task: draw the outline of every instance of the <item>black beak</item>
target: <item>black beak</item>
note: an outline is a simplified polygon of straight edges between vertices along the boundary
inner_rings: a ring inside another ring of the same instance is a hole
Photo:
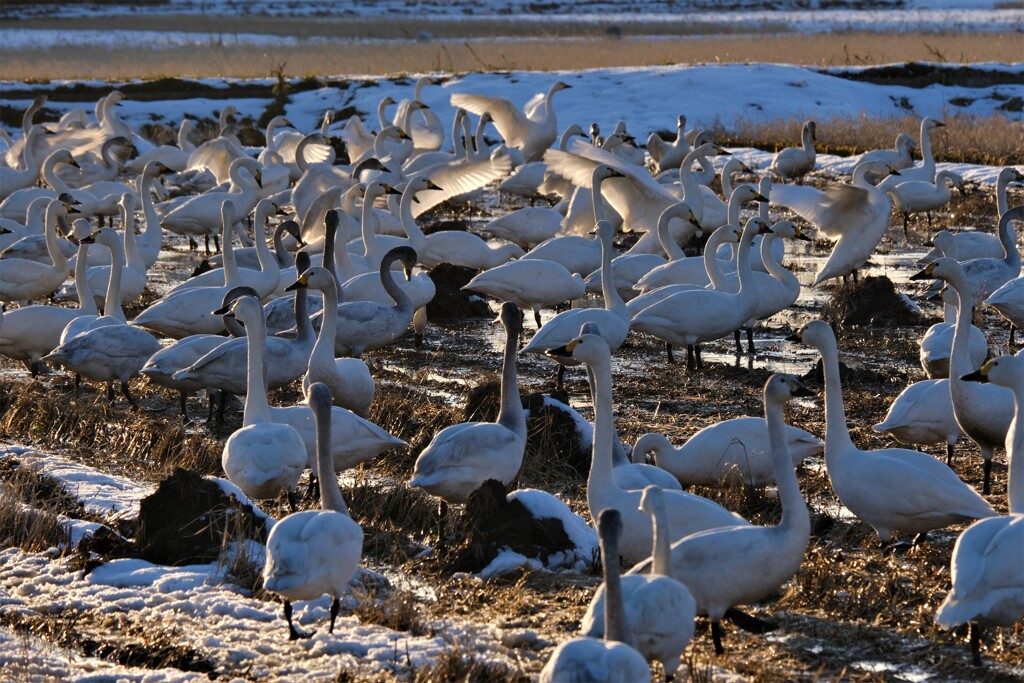
[[[812,391],[806,387],[801,385],[792,391],[791,394],[792,397],[807,397],[816,396],[815,392]]]
[[[802,343],[802,339],[800,333],[798,332],[793,334],[786,337],[785,340],[788,341]]]
[[[571,357],[572,353],[567,346],[561,346],[556,348],[548,349],[544,354],[553,357]]]
[[[981,383],[988,383],[989,381],[987,377],[979,370],[972,373],[962,376],[960,380],[967,381],[973,381]]]
[[[303,283],[300,281],[296,281],[286,287],[284,291],[294,291],[303,288],[307,287],[308,285]]]
[[[913,275],[908,279],[913,280],[917,280],[932,279],[932,277],[927,268],[926,268]]]
[[[213,315],[225,315],[229,314],[231,307],[230,303],[226,305],[213,311]]]

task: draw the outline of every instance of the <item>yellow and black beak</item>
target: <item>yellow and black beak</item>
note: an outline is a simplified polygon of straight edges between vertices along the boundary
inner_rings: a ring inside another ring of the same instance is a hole
[[[929,264],[923,269],[909,278],[911,280],[920,280],[932,278],[933,276],[932,274],[934,270],[934,264]]]
[[[307,274],[303,274],[293,283],[285,288],[285,291],[293,291],[297,290],[301,288],[307,288],[309,278]]]
[[[580,341],[579,339],[575,339],[563,346],[549,349],[544,353],[551,357],[571,357],[574,349]]]
[[[988,374],[991,367],[992,360],[990,360],[983,364],[979,370],[962,376],[960,380],[967,381],[973,381],[981,383],[989,383]]]

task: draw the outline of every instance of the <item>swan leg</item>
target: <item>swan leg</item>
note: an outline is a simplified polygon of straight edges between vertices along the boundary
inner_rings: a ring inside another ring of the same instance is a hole
[[[437,550],[439,554],[446,550],[445,533],[445,525],[448,509],[448,504],[442,498],[439,503],[438,512],[438,539]]]
[[[990,492],[990,485],[992,462],[991,456],[984,460],[983,469],[983,494],[987,496]]]
[[[555,391],[565,393],[564,384],[565,366],[559,363],[556,378]]]
[[[295,513],[298,509],[296,497],[295,492],[290,489],[287,493],[287,500],[289,508],[289,513]]]
[[[330,620],[329,633],[333,633],[334,628],[337,617],[340,611],[340,601],[337,597],[333,597],[330,609]]]
[[[720,621],[713,621],[711,624],[712,637],[715,653],[719,655],[724,654],[725,651],[721,641],[723,634]]]
[[[736,355],[742,355],[743,351],[741,341],[741,335],[740,330],[738,327],[734,332],[734,337],[736,349]]]
[[[947,443],[946,448],[947,461],[946,464],[951,465],[955,447],[955,444]]]
[[[701,353],[701,345],[696,343],[694,350],[696,365],[696,369],[703,369],[703,363]]]
[[[219,238],[219,234],[214,233],[213,237],[215,249],[215,253],[221,253],[221,248]]]
[[[108,402],[113,403],[115,400],[115,396],[113,386],[113,382],[109,381],[107,384],[106,397],[107,395]]]
[[[312,499],[317,496],[318,490],[318,483],[316,475],[311,472],[309,479],[309,483],[306,491],[304,494],[304,499]]]
[[[127,381],[121,381],[121,389],[123,394],[128,401],[132,408],[139,409],[140,405],[131,393]],[[111,387],[111,394],[112,392],[112,385]]]
[[[224,418],[228,394],[227,392],[221,391],[218,405],[217,416],[217,425],[224,425]]]
[[[1016,326],[1011,323],[1010,328],[1010,333],[1009,337],[1008,346],[1013,347],[1015,344],[1015,333],[1017,329]]]
[[[694,346],[692,345],[687,345],[687,370],[692,371],[696,370],[696,364]]]
[[[188,417],[187,412],[187,400],[185,391],[179,391],[180,407],[181,413],[183,417],[187,420]]]
[[[746,328],[746,333],[748,349],[748,352],[752,357],[755,353],[755,349],[753,331],[752,327]]]
[[[295,627],[293,623],[292,608],[290,600],[284,600],[284,615],[287,621],[289,630],[289,640],[294,640],[307,638],[311,637],[312,633],[303,631]]]
[[[671,343],[666,342],[667,362],[670,364],[674,364],[675,362],[673,351],[673,347]]]
[[[193,252],[197,250],[198,246],[197,242],[196,242],[190,235],[188,239],[189,247],[189,252]]]
[[[541,318],[540,307],[534,304],[533,309],[535,321],[537,325],[538,331],[542,327]]]
[[[74,376],[74,396],[75,400],[78,400],[80,391],[81,377],[79,373],[75,371]]]
[[[903,228],[905,239],[905,241],[909,243],[909,230],[908,226],[909,222],[909,213],[903,211]],[[930,227],[930,219],[929,222],[929,229]]]
[[[974,666],[978,667],[982,666],[982,662],[980,653],[981,635],[982,627],[976,622],[970,622],[970,644],[972,656],[972,662]]]

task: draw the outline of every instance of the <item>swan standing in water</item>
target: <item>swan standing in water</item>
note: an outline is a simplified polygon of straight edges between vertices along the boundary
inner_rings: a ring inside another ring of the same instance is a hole
[[[496,479],[507,487],[515,478],[521,466],[526,442],[526,420],[520,397],[516,367],[516,352],[522,327],[520,310],[513,303],[502,304],[499,318],[506,332],[501,381],[501,395],[500,408],[496,422],[467,422],[449,426],[438,433],[416,459],[410,486],[422,489],[440,499],[439,517],[440,545],[444,545],[444,519],[448,503],[462,504],[487,479]]]
[[[1006,447],[1009,467],[1008,484],[1009,514],[977,521],[962,533],[955,544],[951,561],[951,590],[937,611],[935,622],[947,629],[970,621],[970,641],[974,666],[981,666],[980,647],[982,625],[1012,626],[1024,616],[1024,574],[1021,570],[1021,560],[1024,556],[1024,359],[1013,356],[1002,356],[990,360],[978,371],[962,377],[965,381],[991,382],[1013,391],[1015,406],[1014,422],[1007,436]]]
[[[313,634],[301,631],[293,625],[291,601],[296,600],[313,600],[326,593],[331,595],[329,634],[333,631],[340,608],[340,597],[357,570],[363,547],[363,530],[351,517],[335,478],[329,447],[331,424],[330,414],[332,399],[329,389],[322,383],[311,385],[308,394],[308,402],[316,422],[317,440],[317,469],[320,489],[321,511],[309,510],[291,514],[275,524],[267,540],[266,562],[263,572],[264,588],[284,597],[284,615],[288,624],[290,640],[308,637]]]
[[[597,525],[600,541],[605,594],[604,607],[604,639],[582,636],[559,645],[540,673],[540,683],[650,683],[651,677],[650,669],[643,655],[635,649],[633,633],[624,604],[619,565],[618,541],[623,529],[620,513],[614,509],[605,509],[600,514]]]
[[[888,543],[898,531],[918,535],[917,542],[929,531],[958,523],[992,516],[996,512],[975,490],[966,484],[946,465],[927,454],[914,450],[890,448],[865,451],[853,445],[847,426],[842,391],[839,378],[839,355],[835,336],[828,324],[820,320],[812,320],[790,339],[816,348],[821,355],[824,369],[826,422],[825,463],[833,489],[842,503],[855,515],[872,526],[883,543]]]
[[[634,631],[635,647],[648,661],[655,660],[662,662],[667,680],[671,680],[678,668],[680,657],[693,635],[696,603],[689,589],[673,577],[670,538],[662,491],[656,484],[644,488],[639,508],[652,518],[654,526],[651,573],[626,576],[621,579],[622,596],[627,616]],[[605,588],[602,584],[597,590],[581,623],[581,633],[587,637],[600,638],[605,635]]]

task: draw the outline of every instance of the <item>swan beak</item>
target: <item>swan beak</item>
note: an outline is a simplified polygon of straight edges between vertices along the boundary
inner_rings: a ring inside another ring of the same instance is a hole
[[[691,209],[689,216],[688,222],[695,226],[699,230],[703,230],[703,227],[697,219]]]
[[[616,177],[625,177],[625,174],[622,173],[613,168],[612,167],[608,176],[609,178]]]
[[[773,232],[770,226],[766,222],[762,222],[759,230],[758,231],[758,235],[772,234]]]
[[[719,155],[731,156],[731,152],[730,152],[726,150],[722,147],[716,145],[715,149]]]
[[[784,338],[786,341],[802,343],[802,328],[795,333]]]
[[[891,166],[887,167],[889,171],[889,174],[895,176],[899,176],[901,175],[898,170],[893,168]]]
[[[12,231],[2,226],[0,226],[0,235],[7,234],[11,233]]]
[[[908,279],[913,280],[919,280],[930,279],[934,270],[934,264],[930,264],[924,268],[924,269],[913,275]]]
[[[232,304],[230,303],[217,309],[212,312],[214,315],[218,315],[222,316],[227,315],[233,315],[232,308]]]
[[[809,242],[812,241],[811,237],[805,233],[798,227],[796,227],[795,232],[795,239]]]
[[[791,396],[795,398],[798,397],[812,397],[817,394],[802,384],[800,384],[791,391]]]
[[[752,169],[744,163],[740,162],[740,169],[744,172],[749,173],[753,173]]]
[[[563,346],[549,349],[544,354],[553,357],[572,357],[572,351],[579,342],[580,340],[576,339]]]
[[[81,238],[80,243],[89,244],[93,244],[96,240],[96,236],[98,235],[98,231],[89,234],[88,236]]]
[[[967,381],[973,381],[981,383],[988,383],[989,381],[987,377],[987,364],[982,366],[982,368],[977,371],[962,376],[960,380]]]
[[[624,135],[622,139],[623,139],[623,142],[628,143],[634,143],[636,139],[634,136],[630,135]]]
[[[304,274],[297,279],[297,281],[286,287],[284,291],[294,291],[299,289],[308,287],[308,276]]]
[[[934,120],[934,123],[935,127],[946,127],[946,123],[945,125],[944,122],[938,120]]]
[[[421,102],[418,102],[418,108],[423,110],[427,110],[431,108],[426,104]]]
[[[755,192],[754,195],[753,199],[759,202],[763,203],[767,203],[770,201],[766,197],[758,192]]]
[[[404,268],[405,276],[407,281],[411,281],[412,271],[412,267],[410,266],[405,266]]]
[[[427,179],[427,189],[438,190],[444,191],[443,190],[443,188],[439,186],[431,180]]]
[[[401,139],[411,139],[410,137],[405,131],[399,130],[399,135],[397,136]]]
[[[398,190],[387,184],[384,184],[385,194],[400,195],[403,193],[399,190]]]
[[[931,248],[935,246],[934,241],[932,240],[927,240],[926,242],[922,243],[922,246]]]

